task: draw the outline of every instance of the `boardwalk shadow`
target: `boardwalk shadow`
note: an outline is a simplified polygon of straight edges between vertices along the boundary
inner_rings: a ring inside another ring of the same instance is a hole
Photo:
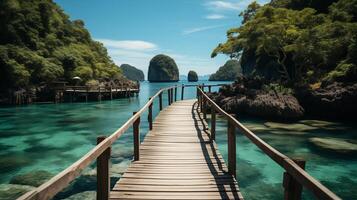
[[[202,151],[208,167],[210,171],[213,176],[220,194],[221,199],[230,199],[230,196],[233,196],[234,199],[242,199],[239,194],[239,190],[237,190],[237,185],[234,178],[229,174],[223,162],[219,157],[219,155],[216,151],[216,146],[214,142],[208,141],[204,139],[204,134],[210,139],[210,134],[208,130],[208,127],[204,120],[199,113],[198,106],[197,102],[195,102],[192,107],[191,114],[192,112],[192,117],[195,123],[195,128],[197,131],[197,135],[200,141]],[[212,155],[210,157],[209,149],[213,150],[212,151]],[[201,124],[204,130],[198,126]],[[227,188],[231,189],[227,191]]]

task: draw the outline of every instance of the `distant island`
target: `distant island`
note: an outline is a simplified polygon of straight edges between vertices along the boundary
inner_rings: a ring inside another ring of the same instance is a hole
[[[0,22],[1,26],[0,43],[0,103],[12,103],[16,97],[26,98],[26,102],[33,101],[52,101],[54,97],[51,93],[51,85],[57,82],[80,85],[96,86],[102,84],[109,84],[120,83],[120,85],[129,85],[133,84],[122,75],[119,68],[110,58],[105,47],[100,43],[92,39],[82,20],[71,20],[56,3],[49,1],[25,0],[27,1],[9,1],[13,3],[0,3]]]
[[[179,71],[175,61],[170,57],[166,55],[160,54],[152,58],[149,65],[148,76],[148,81],[153,82],[175,82],[179,81]]]
[[[191,69],[188,73],[188,79],[186,79],[190,82],[197,82],[198,80],[198,76],[196,72],[192,70]]]
[[[241,75],[242,74],[241,69],[241,67],[239,61],[235,59],[231,59],[233,60],[228,60],[225,64],[218,69],[217,72],[211,75],[210,74],[209,81],[233,81],[237,79],[237,77]]]
[[[121,70],[125,77],[131,80],[136,81],[144,81],[144,74],[142,70],[138,69],[135,67],[128,64],[122,64],[120,67]]]

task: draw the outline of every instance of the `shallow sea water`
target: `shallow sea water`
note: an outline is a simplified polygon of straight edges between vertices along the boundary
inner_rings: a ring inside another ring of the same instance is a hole
[[[175,83],[154,83],[142,82],[139,96],[126,99],[120,99],[109,101],[82,103],[41,104],[13,107],[0,107],[0,185],[9,183],[14,176],[34,171],[43,170],[56,174],[70,165],[94,147],[97,135],[109,135],[117,129],[154,94],[161,88],[187,82]],[[291,157],[299,157],[307,160],[306,170],[343,199],[357,199],[357,155],[349,153],[339,153],[318,148],[308,140],[313,137],[325,138],[330,137],[346,139],[356,143],[357,137],[357,127],[353,124],[324,122],[323,126],[319,123],[306,123],[308,127],[293,127],[289,130],[278,127],[270,128],[264,125],[267,121],[243,117],[238,119],[250,128],[260,137],[283,153]],[[240,187],[246,199],[282,199],[283,195],[282,181],[283,169],[276,164],[245,137],[237,131],[237,174]],[[132,131],[130,128],[112,147],[112,183],[116,181],[130,163],[132,156]],[[95,189],[95,177],[92,172],[96,164],[92,164],[84,173],[82,177],[63,192],[56,197],[56,199],[66,198],[72,194]],[[226,130],[226,121],[221,118],[217,118],[217,143],[222,155],[227,159]],[[141,139],[143,139],[148,129],[147,119],[145,113],[141,119]],[[196,98],[195,88],[185,88],[185,99]],[[155,100],[153,112],[155,117],[158,112],[158,102]],[[311,199],[311,195],[307,191],[303,199]],[[167,95],[163,95],[164,106],[167,106]],[[178,100],[182,91],[178,89]],[[205,82],[205,84],[215,84],[215,82]]]

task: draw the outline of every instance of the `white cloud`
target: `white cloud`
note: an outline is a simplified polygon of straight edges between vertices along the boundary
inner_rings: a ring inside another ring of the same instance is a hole
[[[198,32],[200,32],[208,30],[214,29],[225,26],[223,25],[218,25],[214,26],[209,26],[199,27],[188,29],[183,31],[183,34],[186,35]]]
[[[211,10],[218,11],[242,11],[247,8],[248,5],[254,1],[255,0],[240,0],[238,1],[210,1],[205,4],[206,7]],[[265,4],[269,2],[269,0],[258,0],[257,3],[261,4]]]
[[[226,17],[224,15],[216,14],[210,14],[212,15],[208,15],[204,18],[209,19],[214,19],[212,20],[218,19],[222,19]]]
[[[154,50],[158,48],[156,44],[150,42],[138,40],[120,40],[102,39],[95,39],[98,41],[102,43],[108,48],[115,48],[131,50]]]

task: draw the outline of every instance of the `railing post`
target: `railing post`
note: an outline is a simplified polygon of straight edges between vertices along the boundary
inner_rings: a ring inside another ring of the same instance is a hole
[[[170,101],[171,96],[170,93],[170,89],[167,90],[168,98],[168,105],[172,104],[171,103],[171,99]]]
[[[286,172],[284,172],[283,180],[284,194],[284,200],[301,200],[302,192],[302,185],[296,180],[290,174]],[[305,169],[305,160],[299,159],[293,159],[294,162],[303,169]]]
[[[174,100],[177,101],[177,87],[176,85],[174,90],[175,90],[174,96]]]
[[[234,124],[228,119],[228,140],[228,168],[229,174],[234,175],[232,176],[236,177],[236,143],[235,128]]]
[[[211,104],[211,131],[210,129],[211,133],[211,138],[210,136],[211,141],[215,140],[216,126],[216,112],[213,106]]]
[[[185,99],[184,98],[184,84],[182,84],[181,95],[181,100]]]
[[[162,109],[162,91],[159,95],[159,108],[161,112]]]
[[[149,106],[148,115],[149,129],[150,130],[152,130],[153,126],[152,125],[152,108],[153,104],[152,102]],[[148,99],[151,100],[151,97]]]
[[[173,103],[174,97],[173,99],[174,94],[174,90],[175,89],[171,88],[171,93],[170,91],[171,97],[171,105]]]
[[[206,119],[207,119],[207,100],[205,99],[203,99],[203,118]]]
[[[140,145],[140,132],[139,128],[140,122],[140,116],[133,124],[133,129],[134,151],[134,161],[138,161],[139,159],[139,155],[140,155],[139,151]],[[133,112],[133,116],[134,115],[138,112]]]
[[[208,92],[211,93],[211,85],[209,85],[208,88]]]
[[[110,185],[109,166],[111,148],[107,148],[97,159],[97,188],[96,199],[99,200],[107,200],[109,199]],[[103,136],[99,136],[98,138],[97,136],[97,144],[101,143],[107,137]]]
[[[200,111],[203,112],[203,104],[204,98],[203,93],[204,92],[200,91],[200,98],[201,96],[200,101]]]

